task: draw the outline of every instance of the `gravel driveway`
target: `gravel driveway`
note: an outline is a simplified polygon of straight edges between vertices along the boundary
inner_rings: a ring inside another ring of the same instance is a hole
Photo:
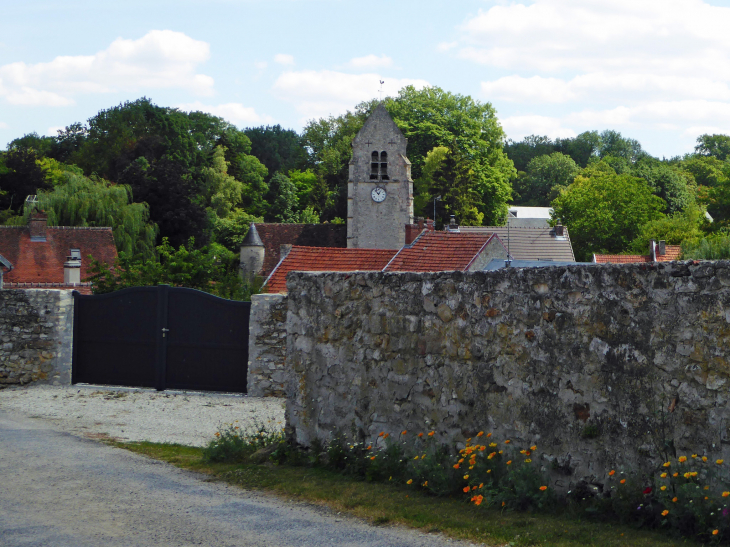
[[[146,441],[172,443],[194,446],[204,446],[212,439],[219,426],[237,421],[244,430],[262,425],[272,428],[281,428],[284,424],[284,403],[282,399],[248,397],[243,395],[194,392],[157,391],[146,389],[76,386],[32,386],[0,390],[0,409],[51,422],[57,428],[63,431],[92,438],[106,435],[125,441]]]

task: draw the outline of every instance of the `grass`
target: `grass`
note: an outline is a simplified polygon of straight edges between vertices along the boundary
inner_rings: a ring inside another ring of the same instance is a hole
[[[686,539],[674,539],[656,532],[639,530],[630,527],[592,521],[569,515],[555,515],[501,511],[467,504],[462,500],[432,497],[406,487],[361,481],[321,468],[245,464],[213,464],[204,462],[202,456],[203,449],[178,445],[147,443],[122,443],[109,440],[109,444],[187,469],[209,475],[212,480],[218,480],[247,489],[264,490],[286,499],[294,499],[328,507],[335,511],[344,512],[367,520],[376,525],[399,524],[415,528],[427,533],[439,532],[458,539],[464,539],[491,545],[583,547],[594,546],[630,546],[647,547],[677,545],[695,546],[699,544]]]

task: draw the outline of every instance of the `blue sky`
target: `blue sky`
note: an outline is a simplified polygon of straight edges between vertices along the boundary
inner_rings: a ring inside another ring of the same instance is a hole
[[[378,96],[379,79],[385,80],[385,94],[395,94],[402,85],[434,85],[493,104],[508,137],[518,140],[529,134],[568,137],[586,130],[614,129],[639,140],[650,154],[667,157],[692,151],[697,135],[730,131],[730,2],[694,0],[533,0],[495,1],[371,0],[365,3],[340,0],[163,0],[91,1],[87,0],[0,2],[0,147],[25,133],[54,134],[56,129],[89,118],[102,109],[146,95],[159,105],[212,112],[241,127],[276,123],[299,131],[309,119],[343,112],[360,101]]]

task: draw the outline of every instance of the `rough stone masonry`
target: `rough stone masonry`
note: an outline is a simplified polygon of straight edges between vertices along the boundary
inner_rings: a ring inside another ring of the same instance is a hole
[[[522,445],[536,443],[543,466],[553,474],[556,486],[568,488],[579,480],[600,481],[608,469],[648,470],[669,452],[692,453],[730,460],[729,418],[730,262],[674,263],[553,267],[470,273],[396,274],[370,273],[290,273],[288,279],[287,354],[287,421],[290,435],[305,446],[316,438],[326,442],[336,435],[371,441],[381,432],[434,430],[442,442],[459,444],[483,429]]]
[[[73,334],[73,299],[71,290],[55,290],[34,289],[30,290],[0,290],[0,337],[2,344],[0,348],[0,385],[23,384],[34,382],[58,385],[67,385],[71,383],[72,342]]]

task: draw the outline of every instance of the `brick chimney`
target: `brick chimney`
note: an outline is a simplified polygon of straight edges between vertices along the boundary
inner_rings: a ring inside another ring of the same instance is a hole
[[[31,214],[29,221],[29,226],[31,241],[46,242],[47,215],[44,212],[40,211]]]
[[[555,237],[564,237],[564,226],[560,223],[562,222],[558,221],[554,228]]]
[[[660,240],[657,245],[656,251],[656,255],[659,256],[664,256],[666,253],[666,241],[664,240]]]

